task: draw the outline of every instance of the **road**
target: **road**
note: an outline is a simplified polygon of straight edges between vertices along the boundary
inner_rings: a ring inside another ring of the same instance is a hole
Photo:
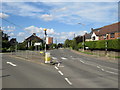
[[[34,62],[30,60],[26,59],[16,58],[17,57],[12,57],[6,54],[3,54],[2,60],[3,64],[2,71],[2,76],[3,88],[118,88],[118,64],[116,63],[110,62],[105,60],[101,60],[94,58],[86,56],[84,56],[74,53],[67,49],[60,49],[56,50],[50,50],[52,58],[62,62],[60,65],[48,65],[38,62]]]

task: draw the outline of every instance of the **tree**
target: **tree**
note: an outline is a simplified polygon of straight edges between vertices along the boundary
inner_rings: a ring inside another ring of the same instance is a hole
[[[22,42],[24,43],[18,43],[18,47],[17,45],[18,50],[26,50],[26,42]]]
[[[83,36],[79,36],[75,37],[75,39],[77,44],[81,42],[83,42]]]
[[[10,35],[9,37],[5,32],[4,34],[2,30],[1,34],[2,32],[2,52],[4,52],[8,51],[9,47],[10,49],[10,44],[9,39]]]
[[[61,44],[60,42],[58,45],[58,48],[62,48],[63,46],[62,42]]]
[[[70,40],[68,39],[66,39],[64,43],[64,47],[70,47]]]

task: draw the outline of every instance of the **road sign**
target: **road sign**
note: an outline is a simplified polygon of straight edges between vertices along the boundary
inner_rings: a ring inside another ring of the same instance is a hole
[[[40,43],[35,43],[34,46],[38,46],[42,44]]]

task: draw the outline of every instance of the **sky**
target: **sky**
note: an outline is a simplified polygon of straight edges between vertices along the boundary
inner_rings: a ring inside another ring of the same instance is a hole
[[[60,0],[57,2],[51,2],[45,1],[47,2],[38,1],[36,0],[35,2],[29,1],[31,2],[14,2],[14,0],[12,2],[8,2],[9,0],[5,1],[7,2],[2,2],[0,8],[1,6],[0,18],[1,22],[0,22],[2,29],[6,33],[11,36],[9,37],[12,38],[17,38],[18,42],[22,42],[23,41],[28,37],[34,33],[41,38],[45,37],[44,36],[44,30],[46,27],[48,36],[53,37],[55,42],[56,39],[59,42],[57,43],[62,43],[67,39],[73,39],[75,33],[75,36],[82,35],[87,32],[88,33],[90,33],[92,27],[93,28],[99,28],[104,26],[107,25],[118,22],[118,4],[117,0],[110,2],[74,2],[61,2]]]

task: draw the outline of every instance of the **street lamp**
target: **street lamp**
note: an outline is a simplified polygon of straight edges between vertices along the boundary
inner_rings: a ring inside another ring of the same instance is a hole
[[[45,33],[45,54],[46,52],[46,42],[47,32],[46,34],[47,29],[44,29]]]
[[[84,45],[85,41],[84,43],[85,39],[85,35],[83,35],[83,51],[84,53],[85,43]],[[86,25],[82,23],[77,23],[83,25],[84,26]],[[85,31],[84,31],[85,33],[87,32]]]

